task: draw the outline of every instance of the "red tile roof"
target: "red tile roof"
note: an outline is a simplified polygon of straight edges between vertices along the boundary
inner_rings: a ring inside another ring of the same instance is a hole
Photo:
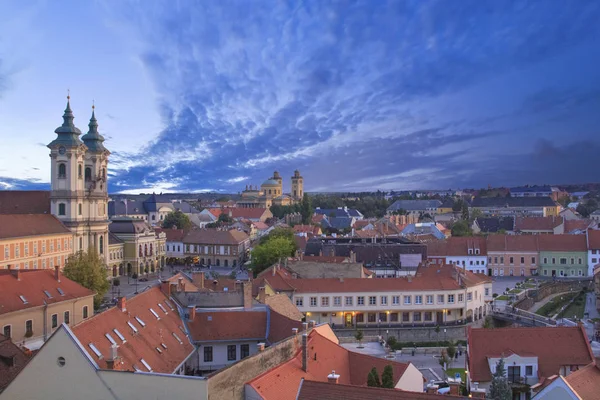
[[[538,239],[539,247],[541,251],[577,252],[587,252],[587,244],[585,235],[575,235],[564,234],[560,235],[540,235]]]
[[[554,228],[555,228],[563,223],[563,217],[548,216],[546,217],[515,217],[515,231],[545,231],[552,232]]]
[[[339,384],[366,385],[368,373],[374,366],[381,372],[386,365],[393,365],[395,382],[401,378],[408,365],[371,356],[351,352],[313,329],[309,334],[307,347],[309,352],[308,357],[307,373],[302,370],[302,350],[298,351],[292,359],[262,374],[247,383],[265,400],[274,399],[278,400],[295,399],[298,392],[298,388],[302,379],[322,382],[327,381],[327,377],[333,369],[340,375]]]
[[[109,334],[118,345],[118,355],[122,363],[117,365],[120,370],[134,371],[137,367],[139,371],[149,372],[142,362],[142,358],[156,373],[173,373],[188,357],[194,351],[194,347],[186,335],[182,321],[173,302],[168,300],[158,287],[154,287],[126,301],[126,311],[121,311],[118,307],[114,307],[91,318],[73,327],[72,331],[92,358],[99,364],[100,368],[107,368],[106,361],[110,354],[111,343],[105,335]],[[101,360],[90,347],[90,343],[94,345],[102,355]],[[114,330],[115,328],[124,337],[125,343]],[[133,325],[137,330],[136,334],[129,324]],[[151,309],[157,314],[158,319],[154,314]],[[144,322],[145,327],[138,321]]]
[[[269,225],[265,224],[266,223],[259,221],[255,221],[257,222],[252,222],[252,223],[257,230],[265,230],[269,229]]]
[[[358,220],[354,222],[353,228],[357,230],[361,230],[365,227],[371,224],[372,222],[368,220]]]
[[[268,310],[271,316],[267,317],[267,310],[240,310],[197,310],[194,320],[187,322],[193,342],[211,342],[225,340],[265,340],[270,343],[274,343],[292,335],[292,328],[302,328],[302,323],[283,316],[272,310]]]
[[[0,239],[28,237],[45,235],[60,234],[67,234],[72,235],[72,232],[66,227],[54,216],[50,214],[0,214]]]
[[[354,236],[362,238],[370,238],[382,236],[383,234],[376,230],[359,230],[354,232]]]
[[[479,255],[487,255],[487,250],[486,239],[482,237],[451,237],[446,239],[447,243],[446,247],[447,255],[452,256],[476,256],[475,249],[479,249]],[[473,254],[469,254],[469,249],[473,250]]]
[[[286,294],[280,293],[281,294],[276,294],[265,297],[264,303],[277,313],[287,317],[293,320],[301,321],[304,316],[292,302]]]
[[[467,399],[467,397],[446,395],[442,396],[435,394],[409,392],[396,389],[388,389],[353,385],[337,384],[308,380],[304,380],[301,384],[297,400],[312,400],[316,399],[323,400],[362,400],[366,399],[389,400],[432,400],[455,399]]]
[[[311,225],[294,225],[293,229],[295,233],[310,233],[316,235],[318,235],[321,229],[317,226]]]
[[[595,362],[594,363],[572,373],[565,378],[566,381],[582,400],[594,400],[598,399],[600,392],[600,370]]]
[[[241,231],[235,230],[226,231],[214,229],[202,229],[190,231],[184,238],[182,242],[192,244],[204,244],[227,245],[236,245],[241,243],[249,238],[247,234]]]
[[[488,252],[539,252],[539,246],[538,241],[539,235],[498,235],[494,234],[487,237],[487,246]]]
[[[321,214],[313,214],[312,219],[311,217],[311,222],[315,224],[320,224],[323,220],[325,217],[325,215]]]
[[[469,345],[469,369],[472,381],[488,382],[492,378],[487,358],[496,358],[505,357],[511,354],[524,355],[534,355],[538,357],[538,373],[540,378],[546,378],[558,374],[561,366],[566,365],[587,365],[594,360],[584,327],[539,327],[527,328],[473,329],[469,327],[467,337]]]
[[[448,246],[446,240],[438,240],[434,241],[426,243],[427,249],[427,257],[444,257],[448,255]]]
[[[587,229],[588,248],[591,249],[596,249],[594,250],[600,249],[600,230]]]
[[[52,304],[69,300],[93,296],[94,292],[65,277],[60,272],[60,283],[55,279],[55,270],[0,270],[0,315],[8,313],[42,306],[46,304]],[[19,296],[23,296],[27,301],[26,305]],[[48,297],[44,291],[46,291],[53,297]],[[65,294],[63,295],[57,290],[60,289]],[[18,271],[19,280],[15,277]]]
[[[304,236],[300,236],[294,235],[294,240],[299,251],[304,252],[305,250],[308,239],[308,238]]]
[[[185,231],[182,229],[169,229],[155,228],[156,235],[157,234],[161,233],[159,232],[164,232],[166,235],[166,241],[169,242],[182,242],[185,235]]]
[[[11,341],[11,339],[0,334],[0,392],[2,392],[8,385],[26,365],[29,361],[31,357],[23,351]]]
[[[50,214],[50,191],[0,191],[0,214]]]
[[[258,219],[262,217],[266,213],[269,211],[267,208],[243,208],[238,207],[234,208],[211,208],[207,210],[216,217],[224,213],[231,216],[233,218],[239,218]]]
[[[347,262],[348,258],[344,256],[304,256],[301,260],[308,262],[332,263],[342,263]]]
[[[579,220],[565,220],[564,229],[564,233],[568,233],[579,230],[584,231],[587,229],[590,224],[590,220],[585,219],[581,219]]]

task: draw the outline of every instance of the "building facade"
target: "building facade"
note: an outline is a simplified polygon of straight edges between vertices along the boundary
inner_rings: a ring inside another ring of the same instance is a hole
[[[600,264],[600,230],[586,229],[587,253],[587,263],[588,267],[587,276],[594,276],[594,271],[596,267]]]
[[[226,231],[213,229],[204,229],[191,231],[183,238],[185,256],[196,257],[201,265],[209,265],[229,267],[235,268],[242,265],[247,259],[247,251],[250,247],[250,238],[246,233],[235,230]]]
[[[586,235],[542,235],[538,237],[540,252],[540,265],[541,275],[555,277],[565,277],[574,278],[588,276],[588,259],[587,244]]]
[[[303,178],[297,169],[291,179],[291,194],[286,194],[283,190],[283,180],[278,171],[274,171],[274,175],[262,183],[260,187],[251,185],[246,185],[245,189],[241,193],[241,199],[236,202],[236,207],[247,208],[269,208],[274,205],[286,206],[300,201],[304,193],[303,182]]]
[[[63,124],[54,131],[58,137],[46,146],[50,149],[51,167],[51,182],[50,203],[51,213],[74,233],[74,251],[86,251],[93,248],[107,264],[108,261],[108,214],[107,169],[110,152],[103,145],[104,139],[98,132],[98,124],[93,110],[89,125],[89,132],[80,138],[81,131],[73,124],[74,117],[69,100],[63,116]]]
[[[488,265],[488,275],[493,276],[533,276],[538,275],[538,269],[540,265],[538,237],[533,235],[491,235],[487,237]]]

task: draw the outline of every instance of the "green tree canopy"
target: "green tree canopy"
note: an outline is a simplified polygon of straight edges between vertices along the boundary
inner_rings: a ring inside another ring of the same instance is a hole
[[[466,221],[470,220],[469,219],[469,207],[467,203],[463,201],[462,206],[462,219]]]
[[[471,236],[472,233],[467,220],[460,220],[453,224],[452,228],[451,229],[452,236]]]
[[[107,276],[107,272],[103,262],[95,250],[87,252],[79,252],[69,257],[63,271],[64,275],[68,278],[95,292],[94,303],[95,308],[99,307],[102,301],[103,296],[109,289],[110,285]]]
[[[372,387],[381,387],[381,384],[377,370],[374,366],[369,373],[368,375],[367,382],[367,386]]]
[[[307,193],[304,193],[301,203],[300,214],[301,212],[302,218],[302,222],[305,224],[310,224],[313,212],[311,200]]]
[[[275,229],[270,234],[261,239],[261,243],[252,250],[252,262],[254,273],[256,275],[277,262],[283,258],[293,256],[297,248],[296,244],[293,238],[293,233],[290,234],[290,230],[282,229]]]
[[[228,224],[233,222],[233,219],[226,213],[221,213],[219,216],[217,221],[223,224]]]
[[[178,229],[188,230],[191,228],[192,224],[188,216],[179,210],[175,210],[177,211],[172,212],[167,215],[163,221],[162,226],[163,228],[168,229],[175,227]]]
[[[498,361],[496,367],[496,371],[493,375],[490,387],[488,393],[486,397],[492,400],[512,400],[512,390],[508,381],[505,375],[505,371],[504,362],[503,358]]]
[[[381,383],[382,383],[381,387],[386,388],[394,388],[395,386],[394,384],[393,369],[391,365],[386,365],[382,373],[381,379]]]

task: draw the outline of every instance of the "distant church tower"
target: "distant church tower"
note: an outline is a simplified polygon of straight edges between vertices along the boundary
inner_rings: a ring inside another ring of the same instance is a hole
[[[104,138],[98,133],[98,124],[93,110],[89,125],[89,132],[79,139],[81,132],[73,123],[74,116],[70,107],[70,96],[63,116],[64,124],[55,130],[58,137],[47,146],[50,150],[51,164],[51,213],[61,220],[74,234],[73,251],[95,249],[99,254],[106,264],[108,257],[108,226],[109,222],[107,211],[108,196],[107,189],[107,168],[109,152],[103,145]]]
[[[282,178],[279,173],[278,171],[274,171],[273,177],[270,179],[272,179],[278,182],[278,190],[277,188],[276,196],[279,196],[283,194],[282,185]]]
[[[294,170],[294,175],[291,179],[291,196],[293,200],[301,200],[303,196],[304,192],[303,191],[303,179],[298,170]]]

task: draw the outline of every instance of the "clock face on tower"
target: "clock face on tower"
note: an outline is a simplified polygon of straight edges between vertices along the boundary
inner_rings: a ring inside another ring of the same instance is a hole
[[[64,155],[66,151],[66,148],[64,146],[60,146],[58,150],[59,154]]]

